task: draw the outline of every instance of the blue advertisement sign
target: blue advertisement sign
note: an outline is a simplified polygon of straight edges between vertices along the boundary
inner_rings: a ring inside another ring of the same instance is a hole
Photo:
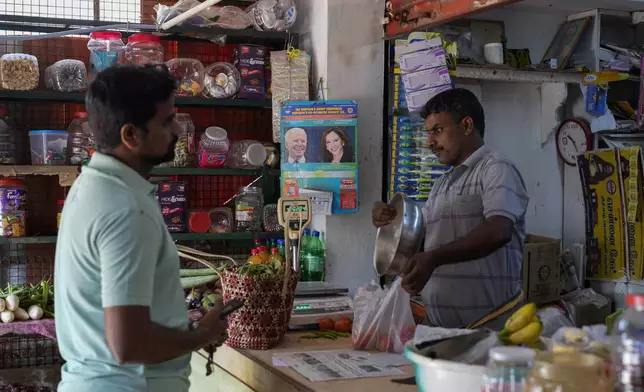
[[[334,214],[354,213],[358,211],[358,184],[357,141],[358,109],[356,101],[294,101],[284,103],[281,109],[281,149],[282,163],[281,184],[283,196],[297,196],[318,191],[332,195],[330,212]]]

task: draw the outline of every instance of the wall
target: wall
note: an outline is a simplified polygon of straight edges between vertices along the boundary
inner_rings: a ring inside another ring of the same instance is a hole
[[[326,100],[357,100],[359,109],[358,161],[359,165],[359,200],[360,210],[357,214],[316,217],[314,227],[325,232],[327,247],[327,282],[348,287],[352,290],[376,277],[373,269],[372,262],[376,231],[371,222],[371,206],[380,199],[382,188],[382,121],[384,74],[384,48],[381,20],[384,8],[384,0],[353,0],[349,1],[329,0],[299,0],[297,30],[301,35],[302,47],[314,55],[312,75],[314,75],[313,84],[317,86],[320,76],[324,78]]]

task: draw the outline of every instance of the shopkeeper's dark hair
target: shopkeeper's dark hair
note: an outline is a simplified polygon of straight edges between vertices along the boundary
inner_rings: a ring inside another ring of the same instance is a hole
[[[461,88],[457,88],[451,90],[445,91],[438,94],[428,101],[422,109],[420,115],[425,120],[430,114],[449,113],[458,124],[461,121],[466,117],[471,117],[475,127],[483,138],[485,131],[485,118],[484,111],[481,104],[475,95],[471,91]]]
[[[121,144],[121,128],[127,124],[132,124],[146,131],[146,125],[155,115],[157,108],[157,104],[167,101],[173,93],[176,87],[176,82],[164,65],[148,66],[113,66],[99,73],[89,87],[86,98],[86,106],[89,120],[99,151],[108,151],[115,148]]]

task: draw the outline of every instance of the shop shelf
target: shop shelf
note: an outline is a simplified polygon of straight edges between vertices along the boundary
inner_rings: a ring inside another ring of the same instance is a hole
[[[92,27],[111,26],[122,26],[114,30],[121,30],[125,36],[140,32],[160,33],[156,25],[151,24],[129,23],[105,21],[38,17],[32,16],[0,14],[0,29],[12,31],[23,31],[45,33],[52,33]],[[250,28],[242,30],[237,30],[217,28],[207,28],[184,26],[178,26],[162,32],[162,38],[173,39],[197,39],[206,40],[218,37],[225,37],[225,42],[229,44],[244,43],[255,43],[269,45],[282,45],[289,40],[293,41],[298,36],[287,32],[268,32],[260,31]]]
[[[280,176],[280,170],[272,169],[264,170],[260,169],[256,170],[247,170],[223,168],[214,169],[202,168],[156,168],[152,170],[151,175],[182,175],[205,176],[258,176],[264,174],[272,176]]]
[[[23,101],[55,102],[85,104],[85,93],[69,93],[43,90],[29,91],[18,91],[0,90],[0,100]],[[266,109],[272,107],[272,101],[268,100],[219,99],[212,99],[197,97],[177,97],[175,102],[177,107],[198,107],[227,108]]]
[[[232,233],[175,233],[171,234],[173,239],[177,241],[224,240],[252,240],[256,238],[279,238],[283,237],[283,232],[234,232]],[[39,244],[56,243],[57,237],[55,236],[34,236],[32,237],[20,237],[0,238],[0,245],[13,244],[17,245],[18,244],[26,245],[33,244]]]
[[[568,72],[556,71],[558,72],[535,70],[523,70],[510,68],[481,66],[458,65],[456,68],[456,78],[481,80],[513,82],[549,83],[581,83],[583,74],[579,72]]]

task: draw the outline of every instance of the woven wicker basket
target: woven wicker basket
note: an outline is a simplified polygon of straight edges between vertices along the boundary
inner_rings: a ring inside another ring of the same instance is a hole
[[[283,290],[285,277],[277,275],[263,275],[255,276],[238,274],[226,269],[222,274],[222,283],[224,298],[224,302],[236,299],[244,301],[244,307],[228,315],[228,333],[229,337],[225,344],[230,346],[240,348],[265,350],[274,347],[282,338],[286,331],[290,320],[296,286],[300,276],[293,271],[288,278],[287,289]]]
[[[227,317],[228,323],[228,337],[226,344],[232,347],[240,348],[265,350],[274,347],[283,337],[290,321],[296,287],[299,280],[299,274],[290,269],[285,275],[271,275],[267,274],[257,275],[238,274],[231,269],[226,269],[220,272],[224,303],[234,299],[244,301],[244,306]],[[235,262],[226,256],[215,255],[206,253],[182,246],[177,246],[181,257],[197,261],[210,268],[216,269],[214,264],[202,258],[217,258]]]

